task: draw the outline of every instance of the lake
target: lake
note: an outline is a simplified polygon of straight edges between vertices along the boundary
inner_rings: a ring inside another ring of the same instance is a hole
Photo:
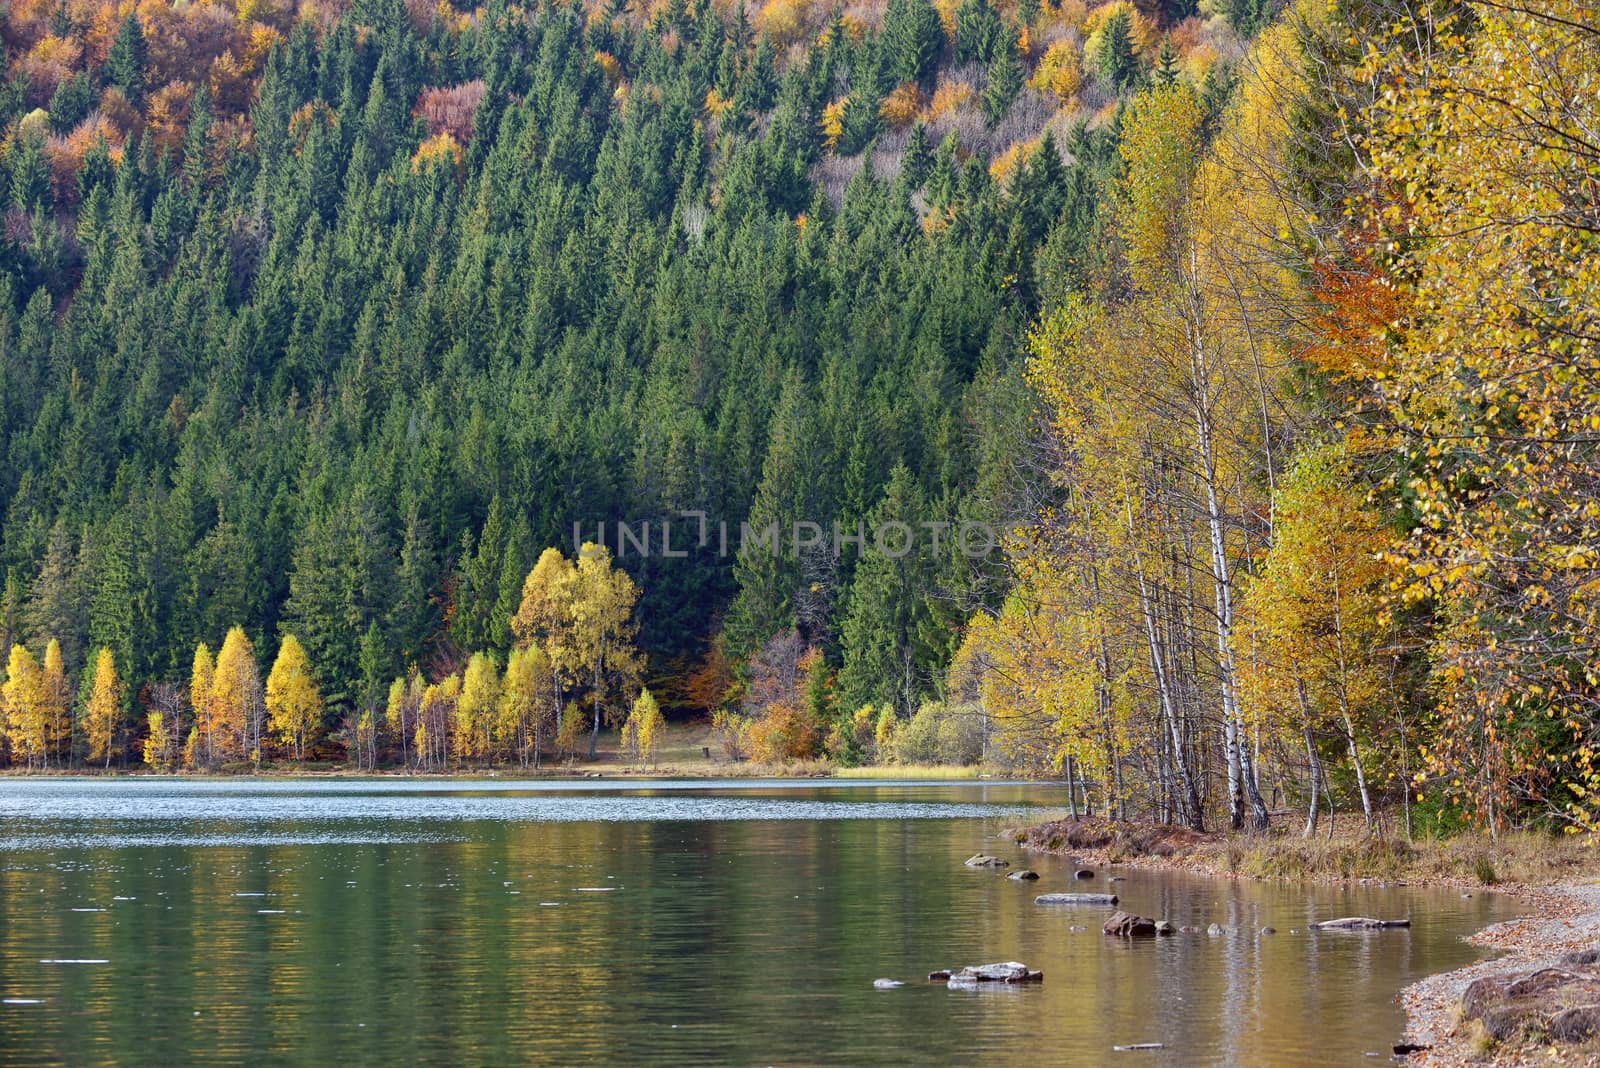
[[[393,1064],[686,1065],[957,1064],[1003,1055],[1042,1065],[1365,1065],[1399,1038],[1405,1019],[1394,997],[1407,982],[1476,958],[1460,937],[1515,912],[1496,896],[1409,888],[1291,887],[1124,869],[1074,881],[1070,860],[1024,855],[1000,831],[1060,812],[1064,788],[1013,784],[564,780],[230,780],[13,778],[0,781],[0,1064]],[[1124,942],[1100,934],[1107,909],[1036,907],[1033,896],[1049,890],[1113,890],[1130,912],[1233,932]],[[930,969],[1015,959],[1045,971],[1043,984],[966,992],[925,981]],[[1308,934],[1308,922],[1352,914],[1411,917],[1410,931]],[[961,864],[980,849],[1041,872],[1030,884]],[[1133,1043],[1163,1043],[1162,1050],[1112,1053]],[[901,989],[874,990],[877,977],[906,980]]]

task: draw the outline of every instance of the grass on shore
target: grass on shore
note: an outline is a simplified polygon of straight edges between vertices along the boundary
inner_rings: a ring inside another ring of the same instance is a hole
[[[1201,835],[1183,828],[1158,825],[1123,825],[1099,819],[1059,820],[1015,833],[1018,843],[1049,853],[1093,853],[1112,863],[1156,862],[1208,872],[1282,881],[1370,879],[1458,884],[1494,885],[1500,883],[1548,885],[1600,870],[1600,854],[1574,838],[1531,832],[1507,833],[1493,839],[1480,832],[1467,832],[1444,838],[1423,836],[1412,840],[1368,834],[1362,819],[1341,817],[1331,832],[1304,839],[1285,827],[1260,835]]]

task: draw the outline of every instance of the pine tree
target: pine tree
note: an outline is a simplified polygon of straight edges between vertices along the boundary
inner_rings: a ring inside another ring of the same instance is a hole
[[[932,146],[928,142],[926,125],[919,120],[911,127],[901,164],[901,172],[904,176],[909,187],[914,189],[919,188],[924,184],[934,159]]]
[[[988,82],[981,99],[983,113],[990,125],[995,125],[1003,118],[1023,86],[1025,74],[1018,56],[1009,39],[997,51],[988,69]]]
[[[137,106],[143,103],[148,62],[147,43],[137,16],[131,12],[123,21],[110,49],[101,73],[106,84],[121,89],[128,100]]]
[[[955,58],[957,63],[977,62],[986,66],[994,61],[998,48],[1003,47],[1007,36],[1004,24],[988,0],[961,0],[955,13],[956,29]]]
[[[1120,8],[1109,17],[1100,31],[1103,35],[1098,57],[1098,74],[1107,87],[1116,92],[1120,92],[1130,87],[1138,76],[1139,69],[1132,36],[1131,16],[1126,9]]]
[[[1174,84],[1179,76],[1177,52],[1172,46],[1169,36],[1164,36],[1156,58],[1156,65],[1152,77],[1152,83],[1158,87],[1164,87]]]
[[[887,55],[891,79],[898,83],[922,81],[930,75],[944,44],[944,32],[937,12],[930,0],[889,0],[885,14],[881,41]]]

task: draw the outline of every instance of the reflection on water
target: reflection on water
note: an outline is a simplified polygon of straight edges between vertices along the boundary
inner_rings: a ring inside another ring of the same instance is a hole
[[[1185,924],[1221,923],[1234,931],[1124,944],[1099,934],[1105,910],[1034,907],[1033,895],[1055,889],[1108,889],[1104,879],[1074,882],[1071,862],[1023,856],[995,835],[1028,809],[1062,802],[1054,788],[1004,785],[669,784],[350,781],[303,783],[10,781],[0,786],[0,1063],[17,1064],[459,1063],[464,1064],[951,1064],[1007,1054],[1036,1064],[1309,1065],[1368,1063],[1397,1036],[1404,1021],[1392,997],[1409,979],[1472,959],[1458,937],[1508,913],[1494,898],[1402,889],[1287,888],[1127,870],[1113,888],[1131,910]],[[1044,985],[963,993],[920,981],[930,969],[1006,958],[1044,969]],[[1411,931],[1308,935],[1308,921],[1353,913],[1411,916]],[[1026,885],[960,863],[979,848],[1037,868],[1044,878]],[[1161,1051],[1112,1054],[1112,1045],[1161,1041]],[[876,977],[908,979],[902,989],[874,991]]]

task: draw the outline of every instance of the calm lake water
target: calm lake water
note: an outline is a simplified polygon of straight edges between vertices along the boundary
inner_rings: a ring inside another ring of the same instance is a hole
[[[1460,937],[1513,912],[1495,897],[1410,889],[1291,888],[1124,870],[1077,882],[1070,861],[1024,855],[997,834],[1065,803],[1055,786],[764,782],[238,781],[8,779],[0,793],[0,1064],[278,1064],[689,1065],[960,1064],[994,1056],[1047,1065],[1371,1065],[1404,1027],[1394,995],[1409,981],[1474,959]],[[1128,909],[1183,924],[1222,923],[1234,932],[1125,943],[1099,933],[1107,910],[1035,907],[1037,892],[1106,889],[1106,875]],[[932,968],[1014,959],[1046,972],[1042,985],[961,993],[924,980]],[[1351,914],[1411,917],[1410,931],[1308,934],[1307,922]],[[980,848],[1041,872],[1032,884],[961,865]],[[1113,1053],[1113,1045],[1163,1042],[1161,1051]],[[874,991],[878,976],[907,980],[902,989]]]

